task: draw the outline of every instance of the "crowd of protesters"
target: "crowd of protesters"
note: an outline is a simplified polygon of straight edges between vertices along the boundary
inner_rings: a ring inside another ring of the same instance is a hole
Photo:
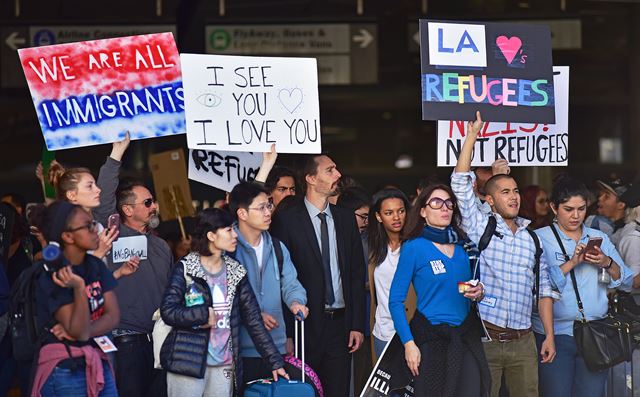
[[[65,168],[55,162],[46,176],[39,166],[37,176],[51,181],[56,190],[56,199],[34,209],[27,219],[25,202],[17,192],[1,197],[15,218],[8,252],[0,267],[0,397],[16,386],[24,396],[240,396],[256,378],[291,378],[294,370],[283,357],[294,353],[294,322],[305,318],[307,363],[317,373],[324,397],[357,396],[365,386],[373,366],[395,334],[400,337],[415,396],[603,396],[608,372],[588,370],[573,338],[573,323],[580,315],[571,278],[575,276],[587,320],[604,318],[609,308],[607,291],[617,289],[632,293],[640,288],[640,184],[626,184],[620,180],[598,181],[596,194],[568,175],[559,175],[549,193],[537,185],[520,189],[506,161],[499,160],[491,167],[471,169],[472,149],[483,124],[479,114],[468,126],[466,138],[450,182],[424,179],[411,197],[392,185],[371,193],[343,174],[328,155],[307,155],[299,173],[276,164],[276,152],[264,153],[264,161],[255,181],[236,184],[222,207],[201,210],[187,239],[162,239],[155,230],[160,221],[158,207],[151,188],[138,181],[120,178],[121,161],[129,145],[129,137],[115,143],[96,179],[87,168]],[[43,333],[33,360],[17,360],[7,328],[10,290],[20,280],[21,273],[42,262],[42,249],[54,242],[60,247],[64,267],[37,276],[37,329]],[[147,256],[115,264],[110,252],[116,239],[143,235],[147,242]],[[159,347],[159,363],[154,361],[154,312],[173,330]],[[113,354],[99,347],[107,338],[118,349]],[[597,236],[603,243],[588,251],[586,242]]]

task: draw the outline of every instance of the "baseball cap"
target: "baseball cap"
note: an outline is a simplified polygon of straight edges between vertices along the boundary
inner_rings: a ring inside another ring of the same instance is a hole
[[[602,189],[610,192],[619,197],[623,195],[627,191],[630,186],[629,184],[625,184],[621,178],[615,178],[617,179],[612,179],[606,182],[599,180],[596,181],[597,185]]]
[[[634,208],[640,205],[640,183],[635,183],[628,188],[620,197],[620,200],[624,202],[627,206],[627,208]]]

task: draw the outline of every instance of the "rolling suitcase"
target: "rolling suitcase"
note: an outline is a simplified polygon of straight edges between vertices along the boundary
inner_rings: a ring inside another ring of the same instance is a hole
[[[250,382],[244,393],[244,397],[316,397],[316,391],[311,384],[305,382],[306,375],[305,370],[304,357],[304,321],[302,320],[302,350],[301,370],[302,380],[289,380],[280,377],[276,383],[273,379],[261,379]],[[296,360],[298,349],[298,321],[295,321],[295,342]],[[292,378],[291,372],[287,371]],[[285,364],[288,363],[285,357]],[[285,368],[289,367],[286,364]]]

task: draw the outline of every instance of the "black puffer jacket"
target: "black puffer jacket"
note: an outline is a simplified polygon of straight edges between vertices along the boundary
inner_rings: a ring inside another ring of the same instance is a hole
[[[208,307],[212,306],[212,299],[209,287],[204,279],[205,275],[197,253],[190,253],[175,265],[160,308],[161,315],[165,323],[173,327],[162,347],[160,357],[162,367],[170,372],[202,379],[205,375],[210,328],[192,328],[208,322]],[[228,297],[232,304],[230,317],[231,335],[230,348],[233,354],[236,390],[242,375],[241,361],[238,356],[239,344],[239,331],[241,322],[245,325],[258,351],[273,370],[283,367],[283,360],[264,325],[256,298],[246,275],[246,269],[234,259],[224,255],[223,260],[227,269]],[[192,278],[196,288],[204,296],[205,304],[186,308],[185,300],[186,284],[185,275],[185,266],[187,275]]]

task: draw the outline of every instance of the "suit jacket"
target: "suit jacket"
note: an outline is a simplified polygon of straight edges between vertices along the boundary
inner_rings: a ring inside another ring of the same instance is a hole
[[[271,226],[271,233],[283,242],[290,251],[292,261],[296,268],[299,280],[307,292],[308,306],[310,311],[307,321],[307,340],[313,340],[321,335],[324,320],[325,282],[320,248],[317,239],[310,217],[303,200],[298,200],[295,204],[276,213]],[[351,330],[363,332],[365,319],[365,306],[364,301],[365,287],[365,267],[362,243],[353,212],[330,204],[330,209],[334,220],[338,250],[338,262],[340,270],[345,306],[345,337]]]

